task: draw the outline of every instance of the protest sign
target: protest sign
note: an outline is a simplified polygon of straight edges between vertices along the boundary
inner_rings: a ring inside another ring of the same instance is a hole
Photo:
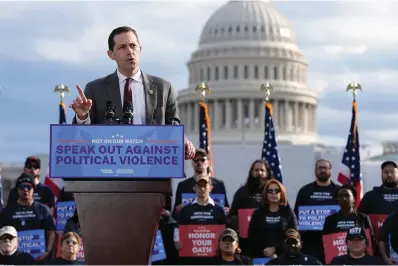
[[[323,227],[326,217],[340,210],[340,206],[336,205],[321,205],[319,206],[299,206],[298,211],[298,216],[299,230],[302,231],[309,230],[314,231],[318,231],[323,230]]]
[[[249,209],[238,209],[238,224],[239,236],[242,238],[247,238],[248,236],[248,230],[251,218],[252,215],[255,209],[253,208]]]
[[[144,178],[184,178],[184,126],[152,125],[74,125],[64,124],[62,125],[51,125],[50,140],[50,164],[49,173],[52,178],[61,178],[65,179],[72,178]]]
[[[26,252],[30,254],[35,258],[36,258],[41,255],[46,251],[46,241],[45,234],[44,230],[28,230],[24,231],[18,231],[18,236],[19,250],[23,252]]]
[[[218,239],[221,233],[225,229],[225,225],[179,225],[179,233],[180,241],[183,247],[179,251],[179,257],[211,257],[215,256],[218,244]]]

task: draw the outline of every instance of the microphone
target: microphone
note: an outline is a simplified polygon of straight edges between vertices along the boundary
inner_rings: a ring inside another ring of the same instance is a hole
[[[115,107],[112,101],[108,101],[106,102],[105,117],[106,121],[107,119],[108,124],[112,124],[113,121],[115,117]]]
[[[123,108],[123,124],[133,124],[133,116],[134,116],[133,112],[133,108],[132,103],[127,103]]]

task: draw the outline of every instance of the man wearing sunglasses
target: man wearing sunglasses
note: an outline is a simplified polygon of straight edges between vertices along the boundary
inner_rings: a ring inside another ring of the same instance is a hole
[[[18,236],[17,232],[15,228],[11,226],[5,226],[0,229],[0,265],[32,265],[36,264],[34,259],[29,253],[18,251]]]
[[[16,202],[7,204],[0,215],[0,226],[13,226],[18,232],[33,233],[26,231],[37,230],[43,230],[46,248],[45,252],[39,255],[36,259],[39,261],[46,259],[51,255],[55,242],[55,226],[53,218],[48,207],[34,200],[33,193],[35,186],[34,178],[29,174],[23,173],[17,180],[16,185],[18,193],[18,198]]]
[[[208,156],[207,152],[203,149],[199,148],[200,149],[196,149],[195,155],[192,161],[192,166],[194,170],[194,176],[186,179],[178,184],[175,196],[175,202],[174,206],[173,217],[176,218],[176,213],[178,213],[187,202],[187,199],[183,199],[182,195],[190,195],[192,201],[195,197],[194,190],[195,185],[197,181],[204,177],[208,177],[209,175],[207,171],[209,164]],[[229,209],[229,204],[227,198],[226,190],[224,182],[220,180],[213,177],[209,177],[211,181],[213,188],[211,192],[213,199],[217,201],[214,194],[223,195],[224,201],[224,209],[228,215]]]
[[[49,187],[41,183],[40,184],[41,165],[41,161],[39,157],[34,156],[30,156],[25,160],[24,172],[33,176],[35,185],[35,189],[33,195],[34,199],[39,202],[49,207],[51,212],[55,204],[55,198],[53,193]],[[16,202],[18,198],[18,192],[16,187],[10,191],[7,203],[8,205],[12,202]]]

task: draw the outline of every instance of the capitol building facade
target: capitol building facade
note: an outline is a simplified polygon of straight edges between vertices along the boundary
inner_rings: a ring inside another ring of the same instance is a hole
[[[316,92],[307,86],[307,73],[308,65],[296,42],[296,35],[288,19],[277,10],[272,3],[265,1],[229,1],[217,10],[206,23],[200,35],[198,48],[192,54],[188,63],[189,75],[189,83],[188,88],[180,90],[178,100],[181,119],[185,126],[185,131],[189,137],[196,138],[199,128],[199,104],[200,96],[194,93],[194,89],[198,83],[205,82],[211,89],[211,93],[204,99],[208,105],[211,119],[212,143],[237,142],[242,141],[246,143],[262,141],[264,132],[264,109],[265,93],[260,90],[260,85],[269,82],[273,88],[270,99],[273,106],[273,117],[279,142],[286,142],[294,144],[319,143],[317,132],[316,117],[318,101],[318,96]]]

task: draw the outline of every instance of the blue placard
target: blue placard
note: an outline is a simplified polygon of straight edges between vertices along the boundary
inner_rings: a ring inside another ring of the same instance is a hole
[[[28,230],[26,231],[18,231],[19,250],[31,254],[35,259],[46,251],[46,241],[45,234],[44,230]]]
[[[50,177],[55,178],[149,178],[184,178],[184,125],[74,125],[64,124],[62,125],[51,125],[50,139]]]
[[[266,265],[270,260],[270,258],[253,258],[253,265]]]
[[[153,251],[152,253],[152,257],[151,261],[154,262],[164,260],[167,258],[166,254],[163,240],[162,235],[160,230],[158,230],[156,234],[156,238]]]
[[[323,227],[326,217],[340,210],[340,206],[336,205],[320,205],[318,206],[299,206],[298,211],[299,215],[298,216],[299,231],[300,230],[306,231],[304,230],[318,231],[323,230]]]
[[[59,231],[63,231],[66,223],[68,219],[74,215],[75,207],[76,209],[75,202],[73,201],[66,201],[64,202],[57,202],[56,207],[56,230]]]
[[[196,194],[194,193],[182,193],[181,196],[182,200],[182,204],[186,205],[187,204],[192,203],[196,197]],[[225,195],[223,194],[210,194],[210,197],[216,202],[224,207],[225,207]]]

